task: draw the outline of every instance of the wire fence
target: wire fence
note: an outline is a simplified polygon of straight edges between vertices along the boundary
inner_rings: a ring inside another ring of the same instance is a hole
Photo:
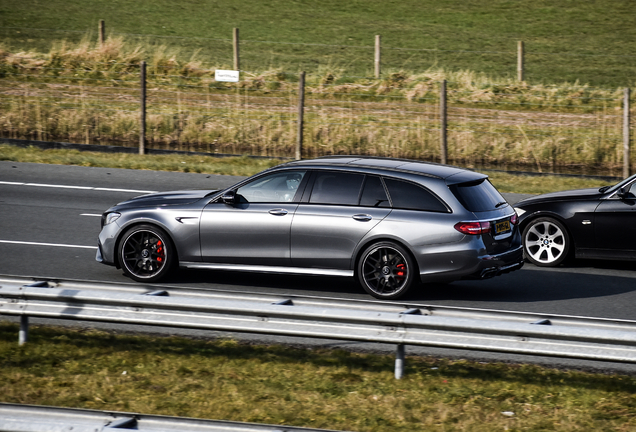
[[[148,87],[145,97],[145,146],[149,148],[286,157],[294,157],[301,128],[303,158],[331,154],[360,154],[444,161],[439,136],[446,134],[448,162],[468,165],[497,164],[527,164],[542,170],[563,166],[582,165],[620,169],[625,159],[624,146],[625,102],[622,92],[574,85],[567,89],[525,85],[518,87],[507,84],[471,85],[450,81],[444,97],[440,93],[440,81],[425,80],[415,85],[405,85],[405,77],[396,74],[384,80],[363,79],[353,83],[315,74],[303,88],[304,98],[299,105],[299,76],[288,72],[262,73],[243,71],[239,83],[216,82],[213,70],[201,69],[184,73],[175,67],[151,65],[146,78]],[[67,65],[33,64],[33,59],[15,57],[12,64],[3,64],[0,73],[0,129],[5,138],[67,141],[76,143],[138,145],[140,137],[141,78],[139,64],[106,62],[98,66],[90,62],[74,67]],[[444,113],[439,107],[443,98],[448,106]],[[299,123],[299,110],[303,111],[303,120]]]

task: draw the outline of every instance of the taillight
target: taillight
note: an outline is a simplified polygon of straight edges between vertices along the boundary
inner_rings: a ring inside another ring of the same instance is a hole
[[[454,227],[455,229],[464,234],[471,235],[476,235],[490,232],[491,228],[491,222],[458,222]]]
[[[518,216],[516,213],[512,215],[510,219],[510,223],[513,225],[516,225],[518,222]]]

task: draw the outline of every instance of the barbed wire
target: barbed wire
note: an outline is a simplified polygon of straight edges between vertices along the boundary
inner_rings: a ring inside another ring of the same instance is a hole
[[[289,93],[297,93],[298,89],[293,88],[283,89],[222,86],[200,85],[154,81],[155,83],[174,88],[193,88],[223,90],[238,90],[246,92]],[[49,75],[17,73],[11,71],[10,75],[16,77],[64,80],[75,80],[113,82],[121,84],[129,84],[136,82],[131,79],[120,79],[113,77],[82,77],[66,75]],[[406,95],[382,95],[375,93],[330,92],[326,94],[334,96],[391,99],[406,99],[410,101],[437,101],[439,97],[410,97]],[[466,101],[458,98],[454,102],[470,103],[501,104],[535,106],[574,107],[571,105],[564,105],[551,103],[539,103],[504,101],[473,101]],[[553,100],[565,99],[570,100],[611,101],[621,103],[623,99],[586,96],[569,96],[565,95],[559,98],[552,95],[545,95]],[[471,91],[465,90],[450,90],[446,93],[450,96],[458,94],[484,94],[484,89]],[[521,98],[534,96],[521,93],[493,93],[492,97],[516,97]],[[304,90],[310,95],[322,94],[312,90],[311,85]],[[47,68],[51,70],[79,71],[86,72],[80,69]],[[607,107],[594,105],[584,105],[585,108],[601,109]],[[199,77],[189,77],[170,75],[182,79],[199,79]],[[102,71],[97,71],[93,73],[112,74],[116,72]],[[262,81],[263,83],[280,84],[280,81]],[[122,75],[137,75],[139,74],[122,71]],[[159,74],[151,74],[157,77],[166,77]]]
[[[349,110],[357,110],[357,106],[367,106],[367,110],[371,109],[376,111],[389,112],[404,115],[413,114],[417,115],[430,114],[430,111],[404,111],[404,107],[426,107],[426,105],[410,104],[401,104],[397,106],[369,107],[377,102],[371,102],[347,100],[346,101],[312,98],[313,105],[306,105],[307,109],[324,110],[332,109]],[[565,105],[550,103],[545,104],[537,103],[528,103],[469,100],[456,100],[463,105],[477,105],[481,104],[496,105],[506,105],[534,107],[560,107],[594,109],[604,109],[608,107],[587,105]],[[171,92],[174,96],[170,98],[165,98],[148,97],[149,103],[153,100],[166,101],[182,98],[181,103],[200,103],[207,104],[212,103],[214,99],[224,95],[210,94],[195,93],[198,95],[206,95],[211,100],[193,100],[187,97],[190,93],[177,93]],[[113,93],[96,93],[84,90],[90,89],[76,85],[84,92],[74,95],[58,96],[67,98],[88,97],[99,95],[113,98]],[[234,102],[235,105],[245,106],[250,105],[283,107],[292,109],[296,105],[263,103],[252,102],[248,100],[241,102]],[[47,97],[54,98],[57,96],[51,94],[33,95],[16,95],[0,95],[6,97]],[[285,100],[285,97],[264,96],[247,96],[251,98]],[[620,117],[620,114],[611,114],[603,113],[603,117]],[[128,101],[121,99],[113,103],[134,103],[137,101]],[[449,106],[449,109],[462,109],[462,106]],[[550,113],[550,115],[562,115],[565,113]],[[422,98],[419,100],[436,100],[431,98]],[[586,114],[599,116],[599,113]],[[323,105],[314,105],[321,101]],[[343,103],[350,106],[336,105]],[[108,89],[108,87],[100,87],[100,89]],[[225,95],[228,98],[234,95]],[[125,90],[137,90],[128,88]],[[238,98],[244,98],[240,94]],[[127,95],[133,97],[138,95]],[[233,103],[227,101],[223,103]],[[587,115],[582,113],[577,115]]]

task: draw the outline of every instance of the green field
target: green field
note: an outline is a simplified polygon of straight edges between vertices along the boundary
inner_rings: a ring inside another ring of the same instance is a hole
[[[240,421],[365,432],[456,431],[484,432],[503,431],[633,431],[636,427],[636,379],[632,376],[557,370],[536,366],[408,356],[405,376],[400,381],[393,378],[394,356],[351,352],[339,349],[247,345],[231,340],[197,340],[175,337],[145,337],[141,335],[121,335],[95,330],[78,330],[32,326],[28,343],[22,346],[17,343],[18,325],[0,322],[0,390],[4,402],[58,406]]]
[[[322,73],[326,70],[366,76],[373,75],[373,47],[375,35],[382,35],[383,70],[386,74],[402,70],[412,74],[438,68],[450,71],[466,70],[487,74],[496,80],[516,77],[517,41],[524,41],[526,53],[526,78],[528,82],[559,84],[565,82],[614,87],[633,86],[636,81],[636,2],[629,0],[592,0],[583,2],[574,0],[521,2],[508,0],[494,0],[486,2],[448,0],[350,1],[325,0],[320,2],[277,0],[259,2],[227,0],[186,0],[180,1],[154,0],[93,2],[84,0],[3,0],[0,4],[0,43],[10,51],[32,49],[47,52],[52,45],[63,39],[76,42],[87,34],[96,39],[98,21],[103,18],[109,35],[138,35],[145,45],[165,45],[177,56],[189,61],[195,51],[198,59],[216,67],[230,67],[232,63],[232,28],[239,28],[241,40],[241,70],[256,71],[278,68],[296,74],[300,69],[312,73]]]

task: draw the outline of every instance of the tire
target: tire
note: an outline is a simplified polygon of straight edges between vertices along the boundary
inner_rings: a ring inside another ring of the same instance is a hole
[[[171,239],[162,229],[151,225],[139,225],[129,229],[123,236],[118,248],[118,256],[121,267],[126,275],[137,282],[155,282],[161,280],[170,272],[175,260],[174,250]]]
[[[571,244],[570,236],[562,223],[552,218],[538,218],[530,222],[525,228],[522,236],[524,248],[524,255],[530,262],[538,266],[547,267],[552,267],[560,265],[568,258],[570,250]]]
[[[367,293],[378,299],[395,299],[405,295],[412,286],[418,273],[417,268],[409,252],[399,245],[392,242],[380,242],[371,245],[361,254],[356,266],[356,271],[359,283]]]

